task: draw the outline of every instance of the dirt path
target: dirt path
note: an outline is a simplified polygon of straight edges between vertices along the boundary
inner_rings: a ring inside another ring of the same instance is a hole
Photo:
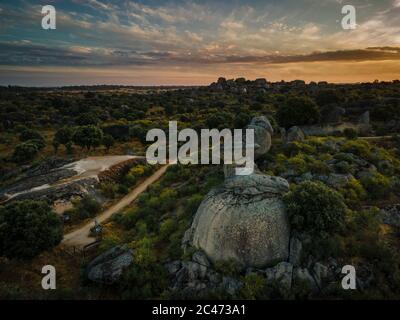
[[[96,217],[97,221],[101,223],[110,218],[113,214],[118,212],[130,204],[143,192],[147,189],[147,187],[156,181],[164,174],[167,169],[169,165],[165,165],[159,169],[124,197],[116,203]],[[62,243],[63,245],[80,247],[80,248],[93,242],[95,238],[89,237],[90,230],[94,225],[93,221],[72,232],[65,235]]]

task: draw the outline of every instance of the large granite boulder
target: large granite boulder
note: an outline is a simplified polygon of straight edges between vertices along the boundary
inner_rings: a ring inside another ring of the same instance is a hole
[[[186,233],[183,241],[202,250],[212,262],[233,260],[244,267],[261,267],[286,260],[288,256],[289,240],[289,227],[285,210],[281,195],[287,192],[289,187],[288,182],[281,178],[254,173],[246,176],[232,176],[226,179],[221,187],[211,190],[199,207],[191,227]]]
[[[264,116],[259,116],[261,117],[256,117],[252,119],[251,123],[247,127],[247,129],[254,129],[254,144],[255,142],[254,153],[255,159],[256,159],[263,155],[267,153],[271,147],[271,136],[273,133],[273,129],[268,119]]]
[[[116,282],[121,276],[124,270],[132,264],[134,260],[133,255],[133,251],[125,245],[123,246],[116,246],[95,258],[87,267],[86,271],[88,279],[94,282],[109,284]]]

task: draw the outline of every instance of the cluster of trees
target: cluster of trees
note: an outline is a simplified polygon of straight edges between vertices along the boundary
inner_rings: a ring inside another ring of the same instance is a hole
[[[56,152],[60,145],[64,145],[66,149],[70,152],[73,144],[89,150],[93,148],[96,148],[103,144],[108,150],[113,146],[115,141],[112,136],[108,135],[104,135],[103,131],[95,125],[92,124],[70,128],[72,127],[64,127],[57,131],[55,135],[52,143]]]
[[[61,242],[63,235],[63,228],[62,223],[57,215],[46,202],[28,200],[15,202],[0,207],[0,256],[4,256],[10,258],[29,259],[35,257],[43,251],[50,249]]]
[[[37,154],[41,150],[45,147],[45,141],[42,135],[38,132],[34,130],[26,128],[25,126],[22,126],[18,128],[19,132],[20,130],[19,139],[21,143],[16,146],[12,157],[15,162],[19,163],[29,161],[33,159]]]

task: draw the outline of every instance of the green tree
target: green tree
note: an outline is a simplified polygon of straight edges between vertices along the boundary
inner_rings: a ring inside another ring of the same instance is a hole
[[[320,119],[320,113],[317,105],[310,98],[304,97],[290,97],[278,110],[277,115],[277,119],[280,126],[288,129],[289,128],[296,125],[309,125],[317,123]]]
[[[10,258],[19,258],[28,259],[34,257],[43,251],[51,248],[55,246],[62,240],[63,234],[63,230],[61,221],[57,215],[46,202],[27,200],[13,203],[0,207],[0,255]]]
[[[237,129],[241,129],[247,126],[250,122],[251,118],[249,114],[247,113],[241,112],[235,117],[234,122],[234,127]]]
[[[114,145],[115,141],[113,137],[111,135],[107,134],[103,136],[103,142],[102,142],[105,147],[106,147],[107,151],[108,152],[110,148]]]
[[[25,142],[29,140],[40,140],[44,141],[44,139],[40,133],[38,131],[30,129],[26,129],[22,131],[19,137],[19,139],[21,142]]]
[[[99,119],[95,114],[88,112],[89,113],[84,113],[77,117],[76,121],[74,122],[80,126],[92,125],[96,125],[98,124],[100,120]]]
[[[91,125],[87,126],[82,126],[77,128],[72,138],[74,143],[79,146],[83,148],[87,148],[89,151],[92,147],[94,148],[99,147],[103,139],[103,133],[101,129],[95,126]]]
[[[320,182],[305,181],[296,187],[290,192],[283,197],[286,205],[290,223],[293,230],[310,233],[311,234],[324,237],[342,230],[344,224],[347,207],[344,202],[343,198],[339,193]]]
[[[330,89],[326,89],[318,92],[316,96],[316,101],[318,105],[322,106],[332,104],[337,104],[341,103],[343,99],[340,94],[338,90]]]
[[[54,137],[54,141],[55,140],[60,144],[66,145],[67,143],[72,141],[73,131],[74,130],[70,127],[63,127],[57,131]]]
[[[15,148],[12,157],[14,161],[18,163],[22,163],[27,162],[33,159],[37,154],[39,150],[38,146],[36,144],[29,142],[23,142],[25,143],[18,144]]]

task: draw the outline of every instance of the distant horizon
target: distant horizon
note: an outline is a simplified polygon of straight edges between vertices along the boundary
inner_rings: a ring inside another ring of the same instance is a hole
[[[127,84],[111,83],[77,84],[55,85],[32,85],[10,84],[4,84],[0,83],[0,87],[10,87],[33,88],[52,88],[85,87],[123,87],[146,88],[158,88],[189,87],[206,87],[217,81],[221,77],[216,77],[215,80],[205,84],[143,84]],[[266,77],[254,78],[249,78],[243,77],[231,78],[220,76],[229,80],[234,80],[238,78],[244,78],[248,81],[254,81],[261,78],[266,79],[267,83],[276,84],[282,82],[289,83],[295,81],[305,81],[305,85],[309,85],[314,82],[315,83],[326,82],[331,85],[345,85],[368,84],[374,84],[377,80],[379,83],[384,82],[391,82],[400,81],[400,78],[396,79],[386,80],[374,79],[373,81],[353,82],[331,82],[324,80],[312,81],[306,81],[302,79],[297,79],[274,81],[269,81]]]

